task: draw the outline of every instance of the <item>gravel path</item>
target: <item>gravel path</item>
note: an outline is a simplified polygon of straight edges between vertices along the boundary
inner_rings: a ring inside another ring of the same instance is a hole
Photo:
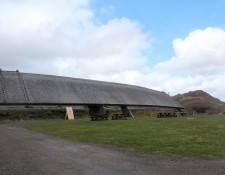
[[[192,158],[188,158],[179,156],[160,156],[149,154],[134,153],[123,149],[93,144],[88,144],[68,141],[58,138],[38,133],[21,128],[18,124],[0,124],[0,174],[3,175],[80,175],[130,175],[134,174],[141,175],[210,175],[225,175],[225,160],[204,160]]]

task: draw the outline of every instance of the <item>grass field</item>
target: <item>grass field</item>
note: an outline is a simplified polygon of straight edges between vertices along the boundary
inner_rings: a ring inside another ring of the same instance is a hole
[[[159,154],[176,155],[181,155],[197,157],[209,159],[216,159],[225,158],[225,116],[204,116],[193,118],[193,117],[163,118],[164,119],[141,117],[127,119],[129,120],[105,121],[92,122],[88,119],[78,119],[73,121],[69,121],[53,123],[40,124],[26,125],[25,128],[46,133],[70,140],[95,143],[115,145],[116,146],[128,148],[129,150]]]

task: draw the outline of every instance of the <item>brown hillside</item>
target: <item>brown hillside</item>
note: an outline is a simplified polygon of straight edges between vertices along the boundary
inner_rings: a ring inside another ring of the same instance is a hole
[[[191,91],[187,93],[181,94],[180,94],[173,96],[173,99],[180,103],[185,109],[188,114],[199,113],[216,114],[223,113],[225,110],[225,102],[220,101],[219,99],[215,98],[209,94],[201,90],[197,90],[195,91]]]

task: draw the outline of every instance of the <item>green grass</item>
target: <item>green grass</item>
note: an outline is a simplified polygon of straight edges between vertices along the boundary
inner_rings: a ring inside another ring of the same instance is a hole
[[[24,126],[25,128],[46,133],[70,140],[78,141],[113,145],[127,148],[130,150],[160,154],[175,155],[181,155],[197,157],[209,159],[214,159],[225,158],[225,116],[212,116],[208,117],[204,117],[190,118],[186,117],[172,118],[165,118],[161,119],[155,118],[147,118],[143,117],[137,118],[132,118],[128,120],[114,121],[106,121],[92,122],[88,119],[79,119],[72,121],[68,121],[56,123],[38,124]]]

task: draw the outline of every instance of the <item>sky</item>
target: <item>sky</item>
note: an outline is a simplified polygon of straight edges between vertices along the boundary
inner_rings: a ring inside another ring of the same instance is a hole
[[[18,70],[23,72],[55,75],[98,80],[122,83],[141,86],[165,92],[171,95],[197,90],[203,90],[224,101],[225,100],[225,0],[126,0],[0,0],[0,68],[4,70]]]

